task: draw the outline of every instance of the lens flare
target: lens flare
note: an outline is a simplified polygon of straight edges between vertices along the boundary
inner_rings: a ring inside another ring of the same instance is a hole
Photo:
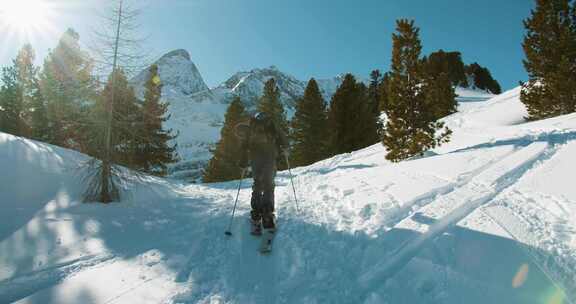
[[[512,284],[513,288],[518,288],[524,285],[528,277],[529,271],[529,266],[526,264],[522,264],[513,279]]]
[[[554,289],[545,299],[544,304],[564,304],[565,302],[565,298],[564,293],[557,289]]]
[[[21,34],[30,34],[37,31],[45,30],[45,26],[49,23],[49,19],[51,11],[50,7],[45,0],[2,0],[0,3],[0,28]]]

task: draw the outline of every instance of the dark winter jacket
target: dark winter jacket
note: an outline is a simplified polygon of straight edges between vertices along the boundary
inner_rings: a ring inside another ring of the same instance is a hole
[[[251,119],[249,123],[241,123],[236,126],[236,133],[241,142],[242,151],[241,160],[239,164],[242,167],[247,167],[249,160],[268,158],[275,159],[288,148],[288,143],[287,136],[273,120],[271,120],[266,129],[267,136],[263,137],[255,128],[256,123],[254,119]]]

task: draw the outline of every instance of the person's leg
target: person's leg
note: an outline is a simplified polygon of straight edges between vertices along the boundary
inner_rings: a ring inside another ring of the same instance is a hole
[[[260,222],[262,218],[263,210],[262,194],[263,190],[262,175],[262,166],[259,161],[253,160],[251,163],[251,167],[254,181],[252,189],[251,204],[251,218],[253,222]]]
[[[276,165],[275,158],[267,162],[262,173],[262,187],[263,193],[262,197],[263,223],[263,228],[268,229],[275,229],[275,218],[274,214],[275,208],[275,202],[274,193],[275,187]]]

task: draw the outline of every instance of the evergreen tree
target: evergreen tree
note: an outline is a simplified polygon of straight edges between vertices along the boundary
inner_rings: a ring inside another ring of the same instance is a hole
[[[353,75],[346,74],[342,83],[332,97],[328,114],[328,119],[329,129],[331,133],[330,140],[330,147],[331,155],[347,153],[369,146],[374,138],[374,134],[370,132],[375,130],[371,105],[368,101],[368,91],[365,85],[361,83],[357,83]]]
[[[168,104],[160,102],[162,85],[158,72],[158,66],[153,64],[150,68],[149,78],[145,84],[145,90],[144,102],[142,106],[142,127],[140,130],[142,134],[137,137],[138,142],[136,160],[136,168],[148,173],[162,176],[167,174],[167,165],[176,161],[176,157],[175,153],[176,149],[175,145],[171,146],[170,143],[176,136],[172,135],[170,130],[164,130],[162,126],[170,117],[166,115],[168,108]]]
[[[94,127],[90,128],[90,137],[88,153],[100,159],[104,153],[105,129],[106,119],[113,100],[114,102],[114,108],[112,120],[112,124],[114,132],[111,133],[111,142],[112,150],[111,156],[113,163],[123,165],[130,168],[137,169],[137,162],[136,155],[140,152],[139,148],[142,141],[142,111],[134,92],[122,70],[118,69],[115,75],[111,73],[103,90],[100,94],[94,107],[92,119]]]
[[[468,76],[474,79],[474,85],[475,87],[483,90],[487,90],[494,94],[501,94],[501,88],[499,84],[492,76],[490,72],[487,68],[481,66],[477,63],[473,63],[466,66],[465,69]]]
[[[28,128],[27,128],[24,117],[25,117],[23,99],[22,87],[19,83],[18,78],[18,72],[15,64],[12,66],[2,68],[2,73],[0,77],[2,84],[0,88],[0,131],[18,136],[26,136]]]
[[[379,118],[380,114],[377,100],[371,100],[369,93],[369,89],[363,82],[357,82],[356,89],[356,99],[357,107],[355,119],[356,128],[354,128],[354,132],[358,138],[355,150],[361,149],[377,143],[380,141],[379,126]]]
[[[240,142],[235,133],[235,128],[239,123],[248,119],[248,115],[245,110],[244,106],[239,97],[236,97],[229,106],[225,115],[225,121],[221,131],[221,136],[212,157],[209,162],[204,172],[203,179],[204,182],[217,182],[238,179],[241,177],[241,169],[238,165],[242,154]]]
[[[366,135],[373,138],[367,140],[373,144],[374,144],[380,141],[383,130],[383,126],[380,120],[381,110],[380,102],[382,98],[381,95],[383,93],[381,87],[382,79],[382,75],[379,70],[373,70],[370,75],[371,80],[368,89],[368,101],[371,115],[367,124],[368,132]]]
[[[33,48],[30,44],[26,44],[19,52],[15,61],[15,66],[18,77],[18,82],[22,92],[22,101],[24,108],[24,112],[26,123],[30,129],[30,136],[34,139],[45,141],[49,141],[49,125],[46,107],[40,86],[39,77],[39,69],[34,65],[35,55]]]
[[[31,112],[30,117],[31,137],[37,140],[46,142],[50,142],[50,123],[49,123],[47,110],[44,99],[41,93],[38,82],[36,83],[37,89],[35,90],[31,100]]]
[[[526,57],[524,65],[529,75],[529,81],[522,84],[521,100],[525,105],[529,114],[528,119],[533,120],[546,118],[574,112],[576,108],[576,46],[576,27],[575,8],[570,6],[570,0],[537,0],[535,9],[531,11],[531,16],[524,21],[524,25],[527,31],[524,38],[523,47]]]
[[[276,84],[275,78],[270,78],[265,84],[263,90],[263,94],[258,101],[257,107],[257,111],[267,113],[275,122],[285,135],[289,135],[289,125],[284,107],[280,99],[280,91]],[[279,157],[277,162],[277,166],[279,170],[283,170],[287,168],[287,166],[283,157]]]
[[[427,150],[447,141],[451,132],[446,128],[438,137],[434,134],[443,127],[443,123],[437,122],[431,104],[427,101],[426,88],[426,80],[422,71],[422,63],[419,57],[422,48],[419,36],[419,29],[415,27],[413,21],[402,19],[397,21],[397,33],[393,34],[393,45],[391,70],[387,88],[386,125],[383,137],[383,144],[388,150],[386,158],[392,161],[399,161],[417,155],[421,155]]]
[[[454,113],[457,111],[457,106],[456,95],[450,79],[448,73],[441,73],[436,75],[430,75],[428,74],[424,75],[425,79],[424,85],[422,87],[422,93],[424,97],[427,108],[431,109],[435,120],[439,119]]]
[[[38,89],[38,68],[34,66],[35,54],[30,44],[25,44],[19,51],[14,62],[17,73],[17,81],[22,90],[22,101],[27,113],[29,108],[30,109],[33,97]]]
[[[286,113],[283,105],[280,99],[280,92],[277,86],[274,78],[270,78],[265,84],[262,95],[259,100],[257,106],[257,111],[266,113],[270,115],[275,121],[279,126],[285,134],[288,134],[288,122],[286,117]]]
[[[443,49],[430,54],[427,58],[424,58],[424,69],[427,74],[435,77],[444,73],[450,80],[453,86],[469,87],[469,84],[467,78],[465,65],[462,60],[460,52],[444,52]]]
[[[316,81],[313,77],[308,83],[303,97],[298,100],[296,104],[296,111],[291,122],[291,140],[293,144],[291,156],[293,166],[299,166],[308,165],[326,158],[328,154],[327,148],[329,135],[327,123],[327,114],[326,103],[321,94]]]
[[[379,92],[380,90],[379,96],[380,100],[379,101],[379,107],[380,113],[384,112],[385,114],[389,105],[388,98],[388,90],[390,78],[390,73],[388,72],[383,75],[381,82],[379,86]],[[384,132],[384,126],[381,126],[381,132]],[[383,133],[379,134],[382,136]]]
[[[86,128],[84,124],[87,119],[87,110],[95,98],[95,82],[92,74],[93,64],[91,60],[81,48],[79,42],[80,37],[74,30],[68,29],[63,35],[58,44],[49,54],[45,60],[40,77],[40,82],[42,93],[47,105],[48,116],[50,123],[50,135],[52,143],[62,146],[76,149],[85,152],[84,143],[87,139],[82,131]]]

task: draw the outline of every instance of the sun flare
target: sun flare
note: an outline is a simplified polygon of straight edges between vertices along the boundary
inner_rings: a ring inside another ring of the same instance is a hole
[[[41,31],[47,25],[50,11],[50,9],[45,0],[0,0],[0,26],[7,29],[18,32],[30,34],[36,31]]]

